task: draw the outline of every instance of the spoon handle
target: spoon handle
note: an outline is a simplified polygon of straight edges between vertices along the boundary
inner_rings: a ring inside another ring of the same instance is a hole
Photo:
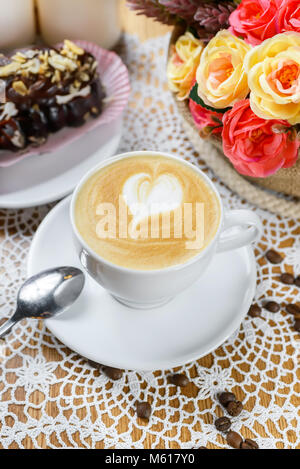
[[[10,332],[12,328],[18,321],[13,318],[9,319],[0,327],[0,338],[2,338]]]

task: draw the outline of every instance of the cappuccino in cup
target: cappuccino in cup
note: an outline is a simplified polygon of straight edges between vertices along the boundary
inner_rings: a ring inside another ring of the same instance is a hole
[[[263,230],[261,221],[252,210],[237,210],[225,211],[218,191],[208,177],[195,166],[175,156],[164,153],[140,151],[122,154],[101,163],[84,176],[77,186],[73,194],[70,207],[70,217],[75,248],[82,266],[95,281],[118,301],[129,307],[139,309],[150,309],[162,306],[197,281],[206,271],[216,254],[247,246],[258,238]]]
[[[221,221],[221,208],[218,196],[199,171],[177,159],[158,154],[146,153],[140,156],[132,154],[99,168],[84,182],[77,195],[74,208],[74,219],[78,232],[87,245],[99,256],[114,265],[140,271],[158,270],[184,264],[200,253],[214,240]]]

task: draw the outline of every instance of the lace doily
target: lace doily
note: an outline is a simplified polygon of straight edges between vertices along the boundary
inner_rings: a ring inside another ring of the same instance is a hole
[[[283,311],[275,315],[264,310],[261,318],[246,318],[237,332],[222,346],[210,355],[176,370],[189,376],[192,385],[182,389],[166,384],[170,372],[138,373],[126,370],[121,381],[112,382],[103,374],[90,366],[84,359],[68,349],[47,331],[43,324],[28,320],[16,327],[1,348],[0,419],[0,448],[57,448],[61,447],[110,448],[191,448],[203,445],[219,448],[227,447],[224,440],[214,427],[213,420],[223,412],[216,400],[216,394],[222,390],[232,390],[244,404],[244,410],[240,416],[234,419],[233,428],[244,436],[255,439],[262,448],[298,448],[300,435],[299,336],[293,329],[293,318]],[[132,95],[125,117],[124,137],[119,150],[123,152],[133,150],[158,150],[176,153],[198,165],[214,179],[228,208],[245,207],[249,205],[231,192],[205,166],[184,134],[170,94],[167,89],[165,74],[165,60],[168,37],[155,39],[141,45],[135,37],[126,35],[121,53],[130,70],[132,87]],[[282,285],[275,276],[282,268],[300,275],[300,221],[280,218],[251,206],[264,220],[264,237],[255,249],[259,278],[256,299],[260,304],[264,298],[276,299],[282,303],[299,301],[299,289]],[[12,314],[18,289],[26,275],[26,258],[31,241],[38,225],[52,207],[50,205],[26,210],[0,212],[1,298],[1,315],[4,319]],[[135,400],[147,400],[152,404],[153,414],[148,424],[137,420],[134,408]],[[264,253],[270,245],[286,256],[280,268],[265,262]]]

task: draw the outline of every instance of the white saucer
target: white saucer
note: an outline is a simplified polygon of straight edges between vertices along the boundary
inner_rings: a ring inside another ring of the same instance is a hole
[[[85,134],[78,140],[52,153],[31,156],[7,168],[0,168],[0,208],[8,208],[12,209],[30,207],[55,201],[71,193],[79,181],[86,172],[103,160],[115,154],[122,136],[122,116],[111,123],[104,125]]]
[[[223,343],[239,326],[250,306],[254,296],[256,284],[256,266],[252,248],[248,247],[217,255],[205,275],[195,284],[165,306],[151,310],[136,310],[125,307],[112,298],[106,291],[87,275],[85,288],[81,296],[69,311],[58,318],[46,321],[47,326],[56,337],[73,350],[94,361],[121,369],[146,370],[169,369],[192,361],[209,353]],[[70,198],[64,200],[55,207],[41,224],[32,243],[28,261],[28,276],[55,266],[68,265],[81,267],[72,243],[71,226],[69,220],[69,210]]]

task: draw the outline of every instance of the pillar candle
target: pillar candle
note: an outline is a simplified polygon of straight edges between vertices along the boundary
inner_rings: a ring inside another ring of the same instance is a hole
[[[0,49],[12,48],[26,46],[31,44],[35,41],[36,31],[36,26],[34,10],[34,0],[0,0]]]
[[[37,4],[40,28],[42,37],[47,44],[54,44],[65,39],[80,39],[94,42],[104,48],[112,48],[118,40],[120,36],[121,31],[119,19],[119,0],[36,0]]]

